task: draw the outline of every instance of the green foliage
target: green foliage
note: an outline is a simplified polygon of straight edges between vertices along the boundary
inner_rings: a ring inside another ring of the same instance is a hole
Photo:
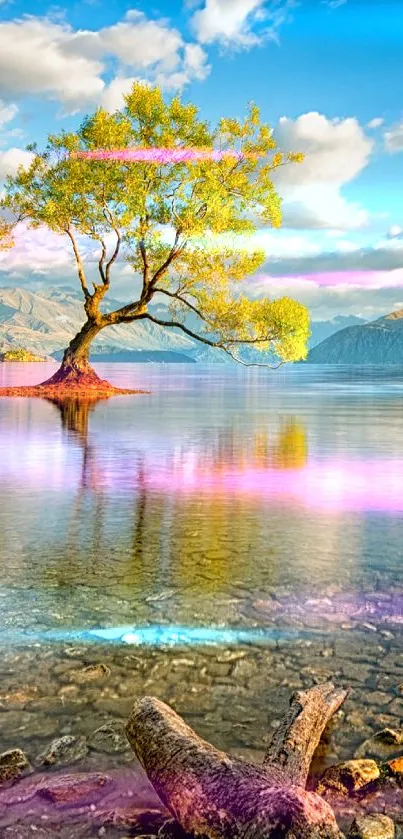
[[[240,282],[257,271],[264,261],[263,251],[238,249],[235,240],[253,233],[259,221],[279,228],[281,221],[281,201],[273,185],[272,174],[279,166],[300,162],[302,155],[279,151],[269,126],[261,122],[259,109],[252,103],[244,120],[223,118],[214,129],[199,117],[197,106],[183,103],[178,96],[166,103],[159,89],[135,83],[122,111],[111,114],[101,109],[85,119],[78,131],[51,136],[43,153],[32,146],[35,156],[28,170],[20,169],[16,177],[8,179],[3,205],[33,226],[44,225],[71,238],[88,316],[102,319],[102,327],[111,323],[130,322],[140,317],[180,328],[211,345],[220,347],[236,357],[243,344],[252,344],[256,349],[269,350],[282,362],[305,358],[310,321],[305,307],[286,297],[274,301],[251,299],[240,291]],[[165,148],[199,148],[238,153],[239,157],[171,163],[85,159],[77,153],[102,149],[126,149],[139,146]],[[142,280],[140,296],[112,314],[99,313],[99,304],[110,285],[110,270],[119,252]],[[90,293],[79,250],[85,236],[100,246],[99,282]],[[172,321],[161,321],[149,314],[148,304],[156,296],[169,301]],[[115,238],[112,249],[106,247],[112,233]]]

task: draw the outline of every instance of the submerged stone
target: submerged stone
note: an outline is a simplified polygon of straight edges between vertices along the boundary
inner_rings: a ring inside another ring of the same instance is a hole
[[[374,814],[366,816],[357,817],[354,821],[349,834],[349,839],[395,839],[395,829],[393,821],[387,816],[380,814]]]
[[[91,803],[105,794],[105,787],[114,785],[111,777],[105,774],[99,773],[90,773],[88,774],[67,775],[51,779],[47,781],[43,780],[37,790],[38,794],[56,803],[81,806],[85,802]]]
[[[66,735],[53,741],[48,748],[41,754],[37,758],[36,763],[41,766],[66,765],[76,762],[84,757],[87,753],[88,749],[86,741],[84,737],[77,737],[70,735]]]
[[[355,751],[355,758],[359,759],[364,758],[371,758],[375,760],[382,761],[390,760],[398,757],[403,756],[403,729],[384,728],[368,739]]]
[[[90,665],[80,670],[74,670],[69,673],[69,681],[78,684],[84,684],[104,679],[108,677],[111,671],[106,665],[99,663],[100,664]]]
[[[111,754],[124,752],[130,750],[130,746],[126,736],[123,724],[116,722],[108,722],[93,732],[90,736],[88,741],[89,747],[95,751]]]

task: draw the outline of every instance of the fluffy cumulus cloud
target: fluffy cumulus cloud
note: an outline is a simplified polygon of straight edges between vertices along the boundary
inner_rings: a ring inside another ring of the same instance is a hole
[[[360,205],[346,200],[341,191],[343,186],[352,181],[367,166],[374,144],[373,140],[366,135],[356,118],[330,119],[316,112],[309,112],[293,120],[283,116],[274,132],[280,148],[286,151],[298,151],[306,154],[302,164],[291,164],[279,170],[274,178],[283,201],[284,225],[295,228],[324,228],[347,230],[363,227],[368,222],[368,213]]]
[[[103,64],[94,57],[88,56],[77,46],[76,50],[72,48],[73,30],[67,25],[33,17],[25,17],[18,20],[0,22],[0,94],[6,98],[22,96],[28,94],[46,94],[53,98],[71,105],[80,106],[100,95],[104,85],[101,75]]]
[[[28,167],[33,158],[33,154],[27,151],[17,147],[12,147],[4,151],[0,151],[0,180],[4,179],[8,174],[12,176],[16,174],[19,167],[20,166]]]
[[[152,20],[140,12],[129,11],[123,20],[96,31],[85,30],[75,31],[67,22],[29,16],[0,23],[0,96],[7,100],[29,95],[40,95],[61,102],[68,113],[81,109],[91,103],[110,104],[113,108],[121,104],[123,94],[135,78],[142,77],[174,87],[172,78],[176,79],[176,87],[182,87],[193,79],[203,79],[209,70],[205,53],[199,44],[185,43],[181,34],[164,19]],[[108,83],[107,79],[111,61],[117,69],[116,78]]]
[[[265,0],[204,0],[203,6],[194,13],[192,20],[192,26],[197,38],[201,43],[206,44],[216,41],[220,42],[227,46],[250,47],[256,45],[266,38],[276,39],[278,30],[282,24],[290,18],[290,11],[295,5],[294,0],[273,0],[269,2]]]
[[[23,274],[32,272],[36,274],[52,273],[54,269],[73,267],[74,259],[69,241],[65,236],[59,235],[43,227],[33,229],[24,223],[20,223],[14,230],[14,247],[9,250],[0,252],[0,270],[8,272],[18,270]]]
[[[384,133],[385,148],[391,154],[395,154],[403,151],[403,121],[401,123],[391,128]]]

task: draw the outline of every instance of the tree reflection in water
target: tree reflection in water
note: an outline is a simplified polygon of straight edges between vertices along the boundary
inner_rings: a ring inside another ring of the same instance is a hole
[[[176,592],[186,592],[187,598],[208,595],[227,589],[232,578],[243,585],[252,578],[276,579],[276,544],[272,534],[273,522],[261,508],[258,501],[244,494],[230,498],[220,486],[220,477],[228,471],[302,469],[307,462],[308,452],[305,429],[296,419],[289,419],[273,433],[264,417],[252,434],[245,436],[244,429],[233,426],[227,429],[202,429],[196,439],[185,440],[173,448],[164,446],[161,453],[147,446],[146,438],[139,437],[138,444],[127,450],[119,444],[108,449],[103,439],[91,434],[90,418],[99,400],[75,399],[50,400],[60,414],[62,426],[73,444],[80,447],[83,454],[76,496],[60,534],[59,553],[69,559],[52,569],[62,586],[85,580],[96,586],[103,574],[119,590],[129,585],[131,594],[143,596],[169,588]],[[176,492],[176,480],[169,486],[169,475],[186,474],[189,467],[210,479],[212,492],[204,494]],[[264,568],[255,568],[258,556],[264,556]],[[164,477],[164,486],[158,486],[161,473]]]

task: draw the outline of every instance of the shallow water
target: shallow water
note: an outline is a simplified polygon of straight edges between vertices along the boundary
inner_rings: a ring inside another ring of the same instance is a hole
[[[403,372],[400,367],[337,368],[302,365],[271,371],[224,366],[99,364],[99,373],[119,385],[149,389],[149,394],[114,398],[90,407],[74,403],[66,408],[38,399],[0,399],[0,556],[2,573],[0,627],[0,749],[22,745],[33,760],[56,735],[71,733],[88,736],[107,720],[125,720],[133,697],[150,692],[170,702],[199,732],[221,746],[246,754],[261,752],[292,690],[331,678],[355,689],[330,737],[324,762],[349,755],[369,733],[385,724],[398,725],[403,717],[403,611]],[[34,383],[45,378],[52,366],[0,364],[0,385]],[[109,754],[91,749],[75,768],[120,767],[132,759],[126,752]],[[111,672],[82,681],[83,667],[103,662]]]

